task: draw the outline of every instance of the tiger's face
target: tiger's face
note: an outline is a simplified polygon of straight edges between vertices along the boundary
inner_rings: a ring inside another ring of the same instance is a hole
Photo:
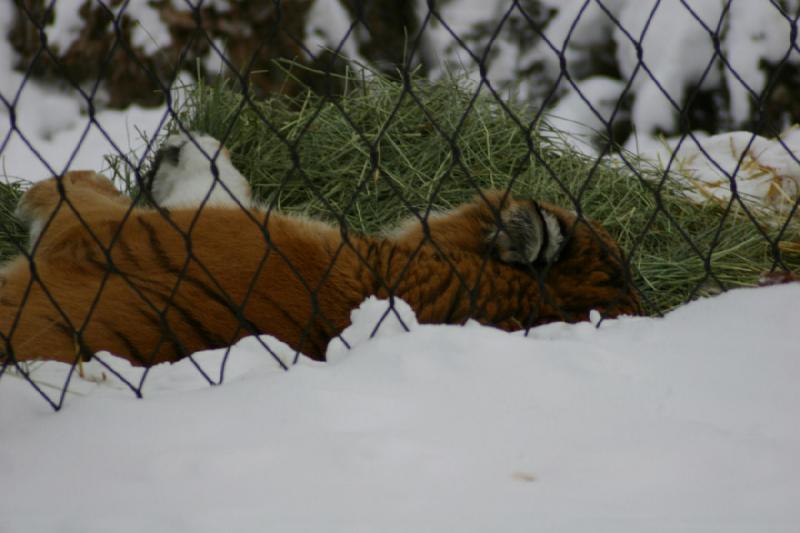
[[[520,279],[528,279],[539,287],[539,292],[534,295],[547,311],[541,311],[530,323],[514,318],[523,327],[553,320],[585,320],[594,308],[610,318],[622,314],[639,314],[643,312],[637,290],[632,281],[628,261],[615,241],[601,225],[578,216],[575,212],[546,203],[517,198],[504,191],[481,191],[471,203],[465,204],[449,212],[432,216],[426,222],[411,221],[392,234],[392,238],[410,248],[417,246],[430,247],[445,253],[460,254],[466,251],[490,260],[487,265],[508,265],[519,271]],[[499,299],[518,300],[518,292],[499,295]]]
[[[630,262],[615,240],[604,227],[569,210],[549,204],[541,204],[541,209],[550,213],[558,222],[562,235],[562,239],[556,259],[552,264],[540,265],[548,287],[552,287],[551,291],[559,302],[563,312],[563,319],[569,321],[581,320],[588,316],[587,310],[596,309],[608,318],[622,314],[633,315],[643,314],[644,310],[632,278]]]

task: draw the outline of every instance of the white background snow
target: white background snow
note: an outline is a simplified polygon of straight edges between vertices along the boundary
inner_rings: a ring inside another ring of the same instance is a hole
[[[482,327],[414,326],[409,334],[385,323],[374,340],[368,338],[383,303],[368,301],[346,335],[354,349],[330,346],[331,365],[303,361],[284,373],[252,338],[237,345],[228,357],[224,384],[211,388],[188,361],[154,368],[145,380],[143,400],[113,378],[97,383],[74,378],[62,412],[54,413],[25,381],[6,372],[0,379],[0,531],[272,530],[277,531],[744,531],[800,532],[800,334],[798,308],[800,285],[737,291],[686,306],[661,319],[628,318],[591,324],[545,326],[525,337]],[[66,167],[104,169],[103,155],[117,151],[86,116],[77,93],[27,80],[11,69],[16,59],[6,39],[0,39],[0,94],[14,105],[18,129],[51,167],[44,165],[10,127],[8,110],[0,104],[0,174],[10,178],[41,179]],[[165,109],[101,110],[95,117],[119,149],[140,158],[144,144],[138,132],[153,136],[164,118]],[[491,16],[491,2],[460,2],[442,11],[456,33],[474,17]],[[34,378],[53,396],[65,379],[66,367],[51,363],[37,367]],[[764,1],[733,1],[734,9],[745,10],[733,20],[750,32]],[[579,98],[561,106],[563,116],[592,128],[597,124]],[[604,5],[632,24],[651,2],[608,2]],[[658,93],[635,113],[644,124],[660,124]],[[591,100],[608,99],[620,86],[599,81],[585,84]],[[755,57],[771,51],[786,28],[777,24],[760,49],[741,45]],[[217,377],[222,352],[198,353],[197,362]],[[0,0],[0,35],[5,35],[12,21],[10,0]],[[142,374],[109,355],[101,357],[132,379]],[[69,42],[69,17],[50,36],[57,42]],[[135,38],[158,43],[164,30],[157,25]],[[441,47],[449,36],[433,26],[428,42]],[[716,2],[688,2],[713,19]],[[658,54],[662,31],[656,28],[646,43]],[[656,72],[675,58],[647,56]],[[325,43],[324,25],[319,23],[309,46]],[[332,13],[327,31],[335,35],[344,21]],[[644,102],[649,90],[645,79],[634,87]],[[664,0],[660,12],[670,13],[680,2]],[[273,339],[268,342],[287,359],[293,355]],[[678,30],[662,37],[693,43]],[[86,369],[96,378],[104,372],[95,362]],[[689,76],[690,66],[663,75]],[[702,61],[702,50],[681,57]],[[784,149],[779,164],[794,165]],[[757,71],[743,77],[757,86]],[[717,139],[721,155],[731,147]],[[563,12],[580,2],[562,2]],[[415,323],[405,308],[406,323]]]

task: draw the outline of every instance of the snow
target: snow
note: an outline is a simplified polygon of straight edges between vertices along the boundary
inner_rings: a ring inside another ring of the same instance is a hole
[[[210,388],[188,361],[157,367],[147,376],[143,400],[112,380],[98,383],[77,380],[62,412],[53,413],[27,383],[7,375],[0,382],[1,471],[0,530],[129,531],[168,527],[171,531],[252,530],[365,531],[676,531],[795,531],[800,515],[795,499],[800,490],[799,428],[800,404],[797,311],[800,285],[736,291],[688,305],[662,318],[626,318],[604,321],[599,329],[590,324],[555,324],[535,329],[527,338],[472,324],[467,327],[416,325],[403,304],[394,303],[413,331],[381,327],[374,338],[365,335],[386,312],[385,302],[366,301],[344,335],[353,347],[331,364],[302,361],[283,373],[254,339],[242,341],[228,354],[225,383]],[[64,365],[49,363],[37,368],[38,379],[53,381]],[[224,350],[196,355],[209,369],[220,364]],[[105,354],[128,377],[142,373]],[[290,350],[270,339],[270,346],[288,358]]]
[[[419,324],[413,311],[405,301],[398,299],[389,302],[383,303],[374,297],[369,297],[359,308],[351,312],[352,324],[341,338],[334,338],[329,345],[326,354],[326,360],[329,366],[349,357],[351,346],[366,342],[379,332],[381,338],[394,337],[400,334],[418,329]]]
[[[47,5],[53,9],[53,15],[52,24],[45,26],[44,29],[47,39],[48,45],[52,45],[56,50],[58,54],[63,54],[67,52],[73,43],[78,37],[83,25],[83,21],[79,11],[74,4],[67,2],[52,2]],[[10,16],[8,20],[14,20]]]
[[[742,123],[748,119],[752,100],[760,94],[767,80],[764,72],[753,66],[758,66],[762,59],[777,63],[791,51],[791,62],[798,62],[797,52],[791,48],[791,21],[772,6],[770,0],[752,0],[748,2],[739,1],[731,3],[730,26],[730,33],[740,38],[726,40],[727,58],[732,68],[725,70],[726,84],[730,95],[732,116],[737,123]]]
[[[70,169],[92,168],[102,172],[109,168],[104,158],[107,154],[124,153],[136,166],[144,155],[147,144],[144,139],[153,137],[159,132],[166,115],[166,107],[149,109],[133,106],[124,111],[106,110],[97,112],[95,118],[96,124],[92,123],[88,116],[81,114],[75,99],[71,99],[57,89],[49,90],[30,80],[22,92],[23,96],[16,106],[17,126],[24,137],[17,132],[11,132],[8,142],[0,153],[0,178],[37,181]],[[0,139],[9,134],[8,115],[0,108],[0,126]],[[48,109],[55,109],[53,113],[47,114]]]
[[[568,70],[572,70],[591,47],[601,45],[615,29],[613,21],[600,6],[597,2],[586,2],[582,0],[567,0],[559,3],[552,2],[552,7],[557,8],[558,12],[543,31],[547,40],[540,43],[533,52],[546,61],[550,78],[556,78],[560,71],[558,52],[563,50]],[[602,3],[611,15],[618,19],[623,8],[627,6],[627,0],[610,0]]]
[[[771,0],[738,0],[730,3],[729,11],[724,11],[728,3],[717,0],[651,0],[643,1],[619,0],[602,2],[604,10],[597,1],[568,0],[552,4],[560,9],[544,32],[549,42],[542,40],[525,57],[543,59],[547,75],[554,79],[562,72],[558,52],[563,49],[567,72],[587,85],[594,77],[583,78],[582,65],[594,47],[603,45],[611,35],[616,47],[616,61],[624,81],[633,80],[630,91],[633,97],[632,122],[640,138],[662,132],[676,131],[678,112],[687,88],[699,85],[704,89],[725,89],[730,96],[730,108],[726,110],[734,124],[743,124],[748,120],[752,102],[765,88],[766,78],[761,61],[776,63],[785,57],[795,65],[800,59],[791,42],[791,20],[782,14]],[[716,64],[708,68],[715,56],[711,34],[720,27],[721,49],[729,66],[722,69]],[[563,99],[574,99],[574,89],[562,82]],[[588,123],[585,130],[578,137],[592,137],[592,126]],[[589,101],[604,96],[585,93]],[[636,42],[641,43],[642,57],[638,54]],[[792,2],[787,12],[794,12],[796,2]],[[587,146],[587,152],[596,156],[596,150]]]
[[[695,16],[713,30],[718,26],[723,6],[719,1],[695,1],[690,4],[695,13],[690,12],[679,0],[666,0],[658,4],[653,0],[637,3],[637,7],[623,10],[620,19],[621,26],[636,40],[640,40],[643,53],[642,61],[647,67],[648,73],[641,71],[635,76],[633,89],[636,94],[632,112],[634,122],[638,131],[651,132],[658,130],[671,131],[673,126],[686,90],[700,81],[700,88],[717,87],[719,83],[719,71],[709,67],[714,57],[713,43],[710,36]],[[630,79],[640,62],[635,45],[618,26],[614,31],[619,66],[624,79]]]
[[[785,56],[796,64],[799,54],[791,46],[791,22],[768,0],[734,1],[726,14],[726,4],[717,0],[670,0],[634,2],[626,0],[603,2],[607,12],[598,3],[572,0],[564,2],[544,32],[550,42],[542,41],[531,52],[531,57],[543,58],[548,76],[556,78],[562,68],[556,51],[563,48],[567,71],[578,80],[574,87],[564,83],[565,92],[548,114],[550,124],[563,133],[563,139],[578,151],[596,157],[603,142],[598,142],[626,84],[599,75],[580,79],[581,61],[587,61],[587,52],[612,36],[616,46],[616,60],[624,80],[633,79],[628,92],[633,98],[631,119],[635,132],[625,143],[626,149],[665,167],[674,154],[675,161],[670,167],[679,179],[690,185],[690,196],[699,201],[728,202],[731,194],[730,180],[734,177],[742,199],[752,207],[786,213],[792,208],[800,193],[800,164],[795,154],[800,153],[800,134],[790,126],[778,138],[767,138],[744,131],[722,132],[712,136],[696,130],[689,137],[677,136],[662,138],[658,131],[675,131],[678,108],[688,87],[698,84],[705,89],[725,88],[730,95],[730,118],[735,124],[748,121],[751,103],[764,89],[766,78],[760,67],[762,61],[778,62]],[[715,52],[710,33],[721,27],[721,45],[729,66],[721,70],[717,65],[710,68]],[[636,42],[641,43],[642,57],[637,54]]]
[[[150,5],[148,2],[128,2],[123,4],[125,12],[135,23],[132,30],[131,42],[134,46],[142,48],[146,55],[151,55],[168,46],[171,41],[170,31],[166,24],[162,21],[158,10]]]
[[[549,77],[556,78],[561,70],[558,51],[563,50],[567,71],[571,76],[580,78],[583,63],[587,62],[587,55],[593,48],[605,44],[611,35],[616,47],[616,61],[624,81],[633,80],[630,90],[634,96],[632,120],[639,133],[649,133],[657,130],[672,131],[678,112],[672,102],[681,103],[684,92],[691,83],[699,81],[712,59],[714,52],[712,40],[701,24],[680,0],[649,0],[636,2],[624,0],[603,3],[605,10],[596,2],[587,3],[582,0],[569,0],[563,4],[544,32],[549,42],[543,40],[531,52],[532,56],[543,60]],[[722,10],[722,4],[717,0],[697,0],[686,3],[707,26],[716,29]],[[712,67],[704,79],[703,87],[719,85],[719,72]],[[564,85],[565,100],[574,94],[574,89]],[[586,93],[589,100],[605,97]],[[639,59],[637,45],[640,41],[643,56]],[[588,86],[594,77],[588,77],[583,83]],[[581,136],[589,136],[593,132],[585,131]],[[740,67],[758,67],[756,63]],[[647,72],[642,68],[642,63],[646,64]]]
[[[106,5],[106,9],[113,13],[115,17],[120,17],[122,10],[133,21],[131,37],[131,42],[134,46],[139,47],[148,55],[154,54],[161,48],[168,45],[171,40],[169,30],[161,19],[157,10],[144,1],[124,2],[121,6]],[[69,2],[57,2],[52,2],[54,13],[53,22],[44,28],[49,45],[54,45],[59,54],[64,54],[79,36],[84,23],[76,4]]]
[[[630,139],[626,148],[659,163],[665,169],[674,154],[674,160],[669,168],[677,179],[689,185],[688,195],[698,202],[711,201],[727,203],[731,196],[731,179],[735,178],[737,191],[744,202],[766,214],[789,213],[800,195],[800,162],[796,154],[800,153],[800,129],[792,128],[776,139],[768,139],[746,131],[731,132],[714,135],[696,134],[692,137],[672,137],[660,140],[645,137]],[[782,224],[785,220],[780,217],[770,219]],[[580,149],[579,139],[570,142]]]
[[[547,120],[549,124],[563,135],[563,140],[576,150],[582,153],[595,154],[595,142],[598,137],[607,138],[607,130],[606,126],[614,117],[614,112],[619,113],[618,106],[619,100],[622,96],[625,86],[623,82],[606,77],[595,76],[584,81],[576,83],[576,89],[568,93],[556,103],[547,114]]]
[[[305,49],[316,57],[325,50],[338,51],[344,56],[365,65],[369,63],[361,55],[358,50],[357,36],[359,25],[353,26],[353,22],[341,3],[336,0],[315,0],[310,9],[307,16]]]
[[[136,166],[145,154],[147,146],[146,140],[158,135],[167,117],[166,106],[150,109],[133,106],[126,110],[103,110],[104,95],[102,89],[93,100],[98,109],[93,121],[88,114],[86,97],[73,88],[46,84],[34,79],[25,79],[22,74],[13,70],[17,57],[7,39],[0,39],[0,95],[7,103],[0,104],[0,179],[37,181],[70,169],[92,168],[102,171],[109,169],[105,157],[110,154],[123,154]],[[125,4],[127,13],[140,21],[133,29],[133,41],[147,50],[168,39],[168,32],[154,9],[143,2],[130,2]],[[63,53],[77,35],[76,9],[64,9],[68,2],[55,2],[56,15],[54,25],[46,27],[49,42],[57,44]],[[12,6],[10,2],[0,2],[0,35],[7,35],[13,25]],[[172,92],[178,107],[182,99],[178,90]],[[181,87],[185,80],[181,78],[175,81],[175,87]],[[13,116],[9,111],[9,106],[13,106]]]
[[[211,41],[211,48],[206,56],[202,59],[203,65],[207,72],[217,75],[223,75],[227,73],[229,68],[223,57],[227,58],[229,56],[225,43],[220,39],[214,37]]]
[[[456,39],[463,41],[464,37],[476,23],[494,19],[508,7],[505,2],[488,2],[481,0],[463,0],[445,3],[434,3],[432,12],[426,0],[417,0],[417,9],[422,21],[430,12],[430,20],[424,29],[425,43],[428,48],[432,49],[433,53],[427,53],[426,57],[434,59],[429,76],[434,80],[451,72],[465,72],[472,82],[478,83],[481,79],[477,64],[473,56],[480,58],[484,50],[470,48],[466,50]],[[498,41],[494,46],[502,46]],[[510,68],[506,74],[510,73]]]

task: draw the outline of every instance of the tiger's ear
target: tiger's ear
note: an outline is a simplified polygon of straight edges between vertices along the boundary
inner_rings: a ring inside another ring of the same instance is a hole
[[[501,210],[500,215],[501,226],[497,228],[489,234],[487,240],[501,261],[514,264],[529,265],[539,262],[548,264],[556,261],[564,239],[563,232],[556,216],[530,200],[525,202],[515,202]]]

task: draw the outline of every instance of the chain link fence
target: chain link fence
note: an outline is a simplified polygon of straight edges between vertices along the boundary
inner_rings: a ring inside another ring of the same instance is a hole
[[[468,21],[474,2],[333,2],[84,2],[78,11],[54,1],[18,0],[7,8],[15,19],[8,34],[22,82],[0,95],[6,120],[0,158],[38,160],[54,178],[31,185],[10,181],[2,188],[2,252],[6,262],[0,277],[1,379],[25,379],[55,409],[62,407],[71,381],[96,352],[109,351],[138,367],[189,358],[198,350],[229,347],[242,337],[256,335],[266,355],[287,370],[302,354],[322,360],[331,339],[346,345],[350,313],[369,295],[390,301],[385,312],[375,318],[374,333],[391,314],[402,323],[399,300],[406,301],[422,323],[462,324],[471,319],[513,332],[556,320],[601,320],[624,314],[661,314],[683,302],[736,287],[791,279],[800,261],[800,230],[797,223],[800,175],[793,124],[797,121],[797,5],[779,1],[643,2],[635,9],[603,0],[555,4],[533,0],[503,2]],[[22,125],[23,95],[44,85],[67,95],[81,107],[87,126],[62,167]],[[142,135],[141,149],[131,153],[116,143],[102,111],[132,106],[164,106],[157,128]],[[82,169],[74,163],[87,136],[99,132],[110,149],[107,168]],[[55,387],[37,379],[38,360],[67,362],[71,369]],[[125,377],[114,359],[98,357],[103,370],[141,396],[148,370],[135,382]],[[223,381],[227,353],[217,373],[194,364],[210,385]],[[773,27],[757,26],[749,16],[757,10]]]

